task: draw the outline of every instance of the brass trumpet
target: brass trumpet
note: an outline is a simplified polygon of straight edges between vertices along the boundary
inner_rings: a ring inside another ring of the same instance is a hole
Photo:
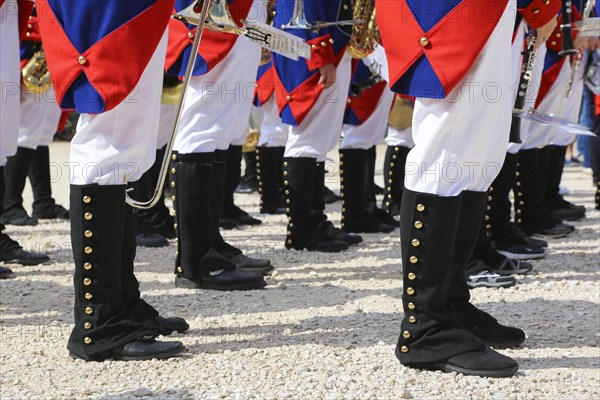
[[[294,10],[291,18],[289,22],[281,27],[282,30],[293,29],[307,29],[316,31],[323,28],[331,26],[354,26],[366,22],[363,20],[344,20],[333,22],[326,22],[316,21],[313,23],[308,22],[305,15],[304,6],[304,0],[295,0],[294,5]]]

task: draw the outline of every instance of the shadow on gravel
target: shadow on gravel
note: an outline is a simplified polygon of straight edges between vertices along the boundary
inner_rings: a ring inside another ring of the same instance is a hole
[[[236,351],[245,350],[249,348],[258,349],[307,345],[321,345],[340,349],[370,347],[382,342],[387,345],[395,345],[398,337],[401,315],[397,313],[364,313],[330,317],[312,317],[296,323],[234,326],[221,327],[217,326],[209,326],[205,328],[191,330],[185,335],[196,339],[197,343],[187,346],[191,353],[212,353],[227,350]]]
[[[95,397],[90,397],[90,399],[99,400],[119,400],[125,398],[148,398],[166,400],[170,400],[193,399],[197,398],[197,389],[186,387],[181,388],[163,390],[157,391],[152,391],[149,389],[141,388],[131,391],[121,393],[117,395],[107,395]]]
[[[574,369],[596,369],[600,368],[600,357],[597,356],[593,357],[567,357],[569,356],[558,357],[522,358],[512,356],[519,364],[522,370],[532,370],[555,369],[563,368]],[[564,379],[571,384],[572,378],[566,378]],[[560,377],[556,377],[559,378],[553,382],[560,382]]]

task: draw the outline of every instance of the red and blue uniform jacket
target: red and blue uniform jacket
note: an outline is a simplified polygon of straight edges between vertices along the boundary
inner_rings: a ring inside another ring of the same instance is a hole
[[[18,15],[19,25],[19,30],[21,41],[25,37],[27,26],[27,21],[30,16],[35,4],[34,0],[17,0]],[[0,6],[1,8],[6,0],[0,0]],[[12,10],[8,10],[9,12]]]
[[[38,16],[34,7],[30,16],[28,16],[27,21],[24,25],[24,35],[21,42],[20,51],[21,69],[30,60],[33,54],[41,49],[41,36],[39,31]]]
[[[37,8],[41,33],[44,40],[44,47],[56,94],[58,104],[65,110],[76,110],[81,113],[97,114],[111,110],[119,104],[133,91],[152,56],[166,29],[173,8],[174,0],[132,0],[125,2],[121,0],[89,0],[81,1],[59,0],[37,0]]]
[[[178,20],[172,19],[169,24],[169,40],[165,68],[168,75],[184,77],[194,39],[197,31],[197,27]],[[206,74],[215,66],[231,51],[239,36],[235,34],[230,34],[212,31],[205,29],[203,33],[193,73],[194,76]],[[227,0],[228,6],[234,22],[241,26],[240,20],[247,19],[251,11],[253,0]],[[173,13],[178,12],[191,5],[197,0],[176,0]]]
[[[255,84],[255,88],[254,105],[259,107],[266,103],[270,99],[274,92],[275,85],[274,84],[274,73],[275,73],[272,60],[263,65],[259,66],[257,74],[257,79]]]
[[[570,58],[558,55],[562,47],[562,34],[559,27],[562,23],[562,15],[559,13],[557,26],[552,34],[546,43],[547,49],[546,55],[544,59],[544,68],[537,98],[536,97],[535,107],[538,107],[550,90],[558,78],[558,76],[564,64]],[[582,0],[574,0],[572,3],[572,12],[571,14],[572,24],[582,19],[581,8]],[[573,26],[573,37],[577,37],[577,32]]]
[[[279,112],[283,122],[292,125],[299,125],[314,106],[324,87],[317,84],[320,78],[318,68],[331,64],[338,65],[346,49],[350,36],[349,31],[337,26],[332,26],[317,30],[289,29],[288,32],[304,39],[311,47],[311,56],[310,60],[302,58],[296,61],[277,54],[273,54],[275,93]],[[350,0],[304,0],[304,9],[308,23],[321,22],[330,22],[351,19],[352,6]],[[274,22],[274,27],[281,27],[289,22],[293,14],[295,0],[278,0]]]
[[[373,86],[362,91],[359,96],[354,96],[350,93],[348,94],[347,105],[344,117],[344,124],[355,125],[360,125],[366,121],[374,112],[380,99],[388,83],[382,80]],[[368,66],[362,60],[353,60],[354,68],[351,81],[359,83],[367,81],[372,75]]]
[[[398,93],[417,97],[434,98],[445,98],[465,76],[480,53],[501,17],[509,0],[441,0],[433,1],[411,0],[376,0],[378,25],[385,45],[389,66],[391,89]],[[535,29],[544,25],[555,17],[560,7],[560,0],[518,0],[518,9],[531,27]]]

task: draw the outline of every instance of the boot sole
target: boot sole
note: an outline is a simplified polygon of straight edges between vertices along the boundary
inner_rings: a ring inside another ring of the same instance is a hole
[[[237,267],[246,271],[259,273],[263,275],[271,275],[275,268],[273,266],[256,268],[248,267],[241,267],[239,266]]]
[[[156,359],[163,359],[170,358],[185,352],[187,349],[183,346],[173,350],[169,352],[155,354],[142,356],[127,356],[111,355],[110,358],[114,360],[123,361],[142,361]]]
[[[237,290],[241,291],[248,290],[255,290],[262,289],[268,284],[264,281],[260,281],[248,283],[242,283],[227,285],[219,285],[211,283],[203,282],[198,282],[190,280],[186,278],[180,277],[176,277],[175,282],[175,286],[179,288],[192,289],[200,289],[220,291],[232,291]]]
[[[517,347],[521,345],[525,340],[525,339],[521,340],[516,340],[512,342],[498,343],[489,342],[484,340],[484,341],[488,346],[493,348],[496,349],[505,349]]]
[[[188,349],[184,346],[168,352],[142,356],[128,356],[110,355],[104,360],[108,360],[129,361],[143,361],[155,359],[164,359],[168,358],[184,353]],[[82,360],[83,358],[69,351],[69,357],[76,360]]]
[[[458,367],[454,365],[446,363],[435,363],[431,366],[435,368],[449,373],[454,372],[466,375],[497,378],[504,377],[511,377],[519,370],[518,366],[508,368],[492,370],[482,370],[470,369]]]
[[[546,256],[546,252],[541,253],[537,254],[512,253],[507,251],[501,250],[495,250],[499,253],[505,256],[510,259],[515,260],[521,260],[538,259],[543,258]]]

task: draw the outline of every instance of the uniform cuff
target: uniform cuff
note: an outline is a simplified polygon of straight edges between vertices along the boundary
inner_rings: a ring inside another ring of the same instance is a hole
[[[556,17],[561,7],[561,0],[533,0],[527,7],[519,9],[518,10],[523,16],[530,27],[534,29],[540,28]]]
[[[336,60],[333,45],[334,41],[329,34],[319,37],[306,42],[311,46],[311,58],[306,60],[310,72],[329,64],[334,64]]]

